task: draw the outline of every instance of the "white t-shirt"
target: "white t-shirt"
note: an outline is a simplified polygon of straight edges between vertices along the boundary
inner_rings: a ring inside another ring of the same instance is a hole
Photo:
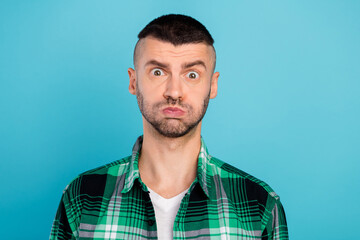
[[[158,240],[173,240],[173,229],[175,218],[179,209],[182,200],[186,193],[187,193],[188,189],[181,193],[169,199],[164,198],[149,188],[148,189],[150,193],[150,198],[154,207],[156,222],[157,226]]]

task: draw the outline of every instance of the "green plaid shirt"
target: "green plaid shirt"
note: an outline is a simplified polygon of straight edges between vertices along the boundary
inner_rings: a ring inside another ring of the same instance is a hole
[[[287,226],[284,211],[278,197],[267,184],[209,155],[203,140],[201,138],[201,147],[198,159],[197,177],[182,200],[174,223],[173,239],[282,239],[288,239]],[[143,137],[139,137],[134,147],[132,156],[127,157],[104,166],[81,174],[68,185],[63,194],[51,232],[50,239],[157,239],[157,229],[154,210],[149,196],[149,192],[146,186],[141,180],[138,167],[138,160]]]

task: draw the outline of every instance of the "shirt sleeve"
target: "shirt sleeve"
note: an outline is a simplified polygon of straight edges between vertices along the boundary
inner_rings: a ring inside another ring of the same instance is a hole
[[[80,195],[81,178],[75,178],[65,189],[60,202],[51,231],[50,236],[50,240],[72,240],[77,239],[78,235],[77,233],[79,225],[79,220],[81,216],[81,211],[82,207]]]
[[[263,239],[282,240],[287,240],[289,239],[288,235],[288,231],[285,213],[282,205],[278,198],[277,199],[271,211],[271,214],[269,214],[269,220],[264,231],[263,232]]]
[[[60,203],[53,223],[49,240],[70,240],[75,239],[75,235],[74,237],[73,232],[71,229],[68,218],[66,212],[64,200],[64,194],[63,196]]]

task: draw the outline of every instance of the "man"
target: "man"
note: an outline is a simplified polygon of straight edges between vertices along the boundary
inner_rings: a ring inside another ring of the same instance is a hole
[[[139,137],[130,156],[91,171],[82,174],[72,181],[64,192],[53,226],[50,239],[288,239],[285,216],[279,198],[267,184],[209,155],[201,135],[201,125],[209,100],[216,97],[219,73],[214,71],[216,58],[212,37],[204,26],[193,18],[182,15],[165,15],[150,22],[139,34],[134,53],[134,69],[128,68],[130,93],[136,95],[139,107],[143,117],[143,136]]]

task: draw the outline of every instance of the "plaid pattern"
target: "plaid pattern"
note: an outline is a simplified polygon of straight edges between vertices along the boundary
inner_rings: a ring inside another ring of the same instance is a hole
[[[173,234],[173,239],[261,239],[288,239],[287,225],[283,208],[278,197],[267,184],[209,155],[202,138],[202,142],[198,162],[198,169],[197,178],[193,183],[182,201],[174,223]],[[138,159],[143,137],[139,137],[134,147],[132,156],[127,157],[99,168],[81,174],[68,185],[63,194],[51,231],[50,240],[62,239],[157,239],[157,231],[154,211],[147,188],[140,178],[138,166]]]

